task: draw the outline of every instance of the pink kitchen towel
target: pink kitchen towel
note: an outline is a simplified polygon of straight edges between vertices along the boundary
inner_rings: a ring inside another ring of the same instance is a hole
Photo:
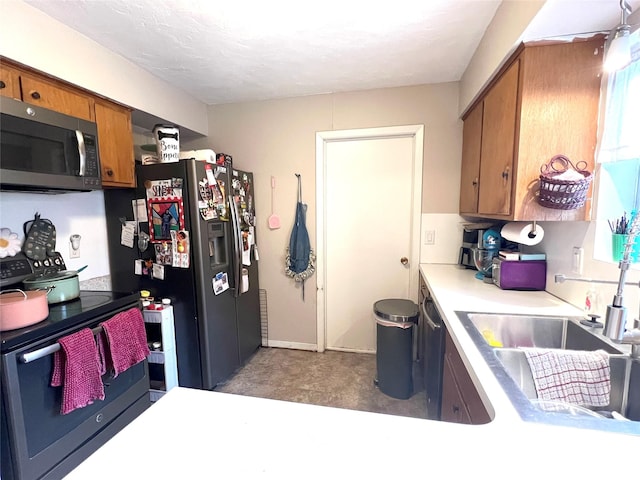
[[[103,400],[105,396],[100,371],[100,361],[95,339],[91,330],[86,328],[58,340],[62,348],[54,353],[54,366],[51,381],[51,386],[62,386],[62,395],[61,414],[67,414],[76,409],[92,404],[95,399]]]
[[[545,400],[558,400],[577,405],[592,406],[607,406],[610,402],[610,374],[609,355],[604,351],[600,350],[593,352],[555,349],[523,348],[526,357],[532,372],[538,398]]]
[[[139,309],[133,308],[118,314],[101,324],[107,344],[100,347],[103,355],[103,364],[105,369],[111,368],[115,377],[132,366],[144,360],[150,353],[148,346],[143,317]]]

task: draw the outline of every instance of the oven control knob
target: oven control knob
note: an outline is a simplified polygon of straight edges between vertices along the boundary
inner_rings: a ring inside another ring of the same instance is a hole
[[[103,421],[104,417],[102,413],[100,413],[96,415],[95,419],[97,423],[101,423]]]
[[[33,264],[34,268],[39,268],[41,266],[40,261],[35,260]]]
[[[59,266],[61,263],[61,262],[60,258],[57,258],[57,256],[54,260],[54,264]]]
[[[51,262],[47,259],[46,258],[43,262],[43,263],[45,267],[49,267],[51,264]]]

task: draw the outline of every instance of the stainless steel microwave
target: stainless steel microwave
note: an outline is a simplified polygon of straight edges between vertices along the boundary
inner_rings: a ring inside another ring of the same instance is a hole
[[[72,191],[87,191],[101,189],[101,170],[98,150],[97,127],[95,123],[73,117],[6,97],[0,97],[0,188],[3,190],[60,193]]]

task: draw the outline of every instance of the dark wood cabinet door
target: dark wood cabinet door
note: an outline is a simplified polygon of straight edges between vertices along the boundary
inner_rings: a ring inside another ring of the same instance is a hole
[[[448,331],[445,337],[445,351],[443,371],[443,386],[441,420],[460,423],[477,424],[489,423],[491,418],[473,382],[456,347]]]

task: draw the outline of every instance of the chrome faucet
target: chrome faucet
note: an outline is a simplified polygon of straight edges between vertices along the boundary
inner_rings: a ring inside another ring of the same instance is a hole
[[[625,330],[627,311],[623,304],[623,293],[625,285],[636,285],[635,282],[626,282],[627,272],[631,263],[630,257],[632,248],[636,237],[640,234],[640,212],[634,216],[628,236],[622,260],[619,262],[620,276],[618,282],[603,280],[598,280],[568,277],[562,274],[555,274],[555,283],[561,283],[566,280],[590,282],[608,284],[617,284],[617,291],[613,298],[612,304],[607,306],[603,334],[612,340],[617,343],[628,344],[632,345],[631,357],[640,357],[640,310],[638,318],[634,319],[634,327],[630,330]],[[640,281],[637,284],[640,288]]]

